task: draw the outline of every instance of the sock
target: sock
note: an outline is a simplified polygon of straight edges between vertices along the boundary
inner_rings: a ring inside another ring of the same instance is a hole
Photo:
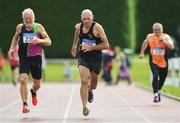
[[[153,96],[158,96],[158,92],[157,92],[153,94],[155,95]]]
[[[36,96],[36,91],[35,93],[33,88],[31,88],[31,93],[33,97]]]
[[[29,106],[27,104],[27,102],[23,102],[23,105]]]

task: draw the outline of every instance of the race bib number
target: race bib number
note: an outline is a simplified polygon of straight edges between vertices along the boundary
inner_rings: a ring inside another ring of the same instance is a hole
[[[33,38],[37,36],[36,33],[23,33],[23,43],[30,43],[31,42]]]
[[[96,40],[83,39],[82,40],[82,45],[89,45],[93,46],[96,45]]]
[[[165,53],[165,49],[161,48],[154,48],[153,51],[153,55],[164,55]]]

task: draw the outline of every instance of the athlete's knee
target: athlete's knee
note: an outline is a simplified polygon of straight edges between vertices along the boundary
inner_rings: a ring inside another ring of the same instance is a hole
[[[21,77],[19,79],[21,84],[27,84],[27,77],[23,76],[19,76]]]
[[[82,85],[83,84],[88,84],[89,82],[89,78],[91,77],[87,76],[85,76],[81,78]]]
[[[88,80],[81,80],[82,84],[84,85],[88,85],[89,84]]]

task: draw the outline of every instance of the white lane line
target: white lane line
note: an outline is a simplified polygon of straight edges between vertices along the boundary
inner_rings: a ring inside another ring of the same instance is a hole
[[[142,114],[144,113],[142,113],[135,108],[135,107],[128,103],[125,99],[122,98],[118,98],[120,97],[115,94],[111,92],[109,93],[111,93],[118,99],[120,99],[121,103],[122,102],[132,110],[134,111],[147,122],[150,123],[154,123],[144,115]]]
[[[120,98],[120,100],[132,110],[134,111],[145,120],[149,123],[151,123],[153,122],[144,115],[142,114],[144,113],[142,113],[135,108],[135,107],[130,104],[124,99]]]
[[[70,96],[67,107],[66,106],[65,114],[64,114],[62,123],[66,123],[66,122],[69,112],[72,102],[74,94],[76,89],[76,85],[74,85],[70,94]]]
[[[14,105],[15,105],[21,101],[21,99],[19,99],[15,101],[4,107],[0,109],[0,112],[5,110],[13,106]]]

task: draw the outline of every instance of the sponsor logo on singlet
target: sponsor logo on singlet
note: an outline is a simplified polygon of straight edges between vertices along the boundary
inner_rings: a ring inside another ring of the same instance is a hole
[[[164,55],[165,53],[165,49],[163,48],[153,48],[153,55]]]
[[[96,45],[96,40],[83,39],[82,40],[82,45],[89,45],[93,46]]]
[[[90,34],[88,34],[88,37],[91,39],[94,37]]]
[[[32,39],[38,35],[35,33],[23,33],[23,43],[31,43]]]

